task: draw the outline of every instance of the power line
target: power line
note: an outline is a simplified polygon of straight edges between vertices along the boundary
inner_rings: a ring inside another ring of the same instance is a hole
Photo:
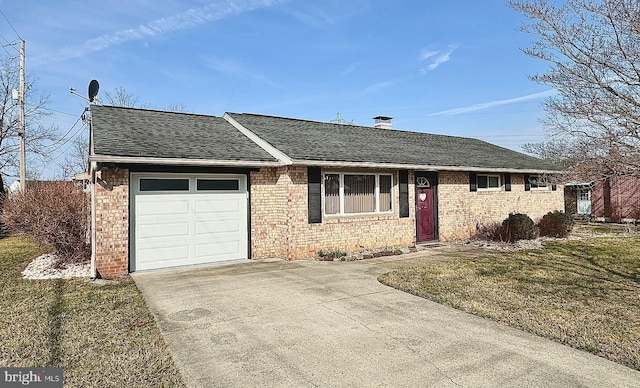
[[[41,109],[53,112],[70,116],[76,116],[76,114],[65,112],[59,111],[57,110],[44,107],[41,107]]]
[[[67,142],[63,143],[60,147],[56,148],[56,150],[60,148],[66,144],[72,141],[74,141],[81,135],[80,131],[86,127],[86,124],[85,124],[79,128],[69,139]],[[75,144],[71,143],[62,151],[56,156],[49,159],[53,161],[56,160],[61,157],[59,156],[65,155],[69,148],[73,146]]]
[[[56,146],[58,146],[47,151],[50,153],[59,149],[69,142],[83,127],[87,124],[83,124],[79,129],[79,130],[74,133],[69,139],[65,139],[69,133],[71,133],[76,126],[80,121],[81,120],[83,115],[80,115],[74,123],[69,129],[59,140],[54,142],[46,147],[46,148],[50,148]]]
[[[9,57],[9,59],[13,59],[17,57],[12,57],[11,54],[7,49],[7,47],[13,47],[16,51],[19,50],[15,47],[17,44],[17,42],[9,42],[6,44],[4,44],[0,46],[1,47],[3,48]],[[4,39],[1,34],[0,37],[1,37]]]
[[[2,14],[2,15],[9,25],[18,38],[22,40],[21,36],[18,33],[11,23],[2,10],[1,8],[0,10],[0,14]]]

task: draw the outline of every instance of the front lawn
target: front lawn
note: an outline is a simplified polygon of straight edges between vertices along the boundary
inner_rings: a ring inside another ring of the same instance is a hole
[[[380,276],[379,279],[383,284],[474,314],[490,318],[506,324],[596,354],[640,371],[640,238],[594,238],[583,240],[545,242],[545,249],[504,253],[489,253],[481,258],[432,263],[427,266],[400,269]]]
[[[25,367],[52,366],[63,367],[65,386],[109,386],[128,387],[185,386],[172,360],[168,349],[140,293],[132,281],[112,282],[100,285],[84,279],[27,280],[22,278],[20,272],[30,260],[40,253],[32,243],[17,237],[3,237],[0,241],[0,367]]]

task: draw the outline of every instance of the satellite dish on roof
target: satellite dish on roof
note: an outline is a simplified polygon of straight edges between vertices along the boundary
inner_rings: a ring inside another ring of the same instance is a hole
[[[89,102],[93,102],[95,100],[98,93],[99,88],[99,84],[97,80],[94,79],[90,81],[88,88],[88,94]]]

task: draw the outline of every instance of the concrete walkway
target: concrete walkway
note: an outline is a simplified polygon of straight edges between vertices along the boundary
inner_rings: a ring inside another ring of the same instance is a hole
[[[133,276],[156,318],[187,384],[192,387],[236,386],[241,387],[264,386],[352,386],[519,387],[628,387],[640,385],[640,372],[575,349],[384,286],[376,280],[377,275],[399,266],[399,261],[421,263],[457,255],[472,255],[477,252],[456,246],[444,246],[413,254],[355,262],[265,261],[220,266],[138,273]]]

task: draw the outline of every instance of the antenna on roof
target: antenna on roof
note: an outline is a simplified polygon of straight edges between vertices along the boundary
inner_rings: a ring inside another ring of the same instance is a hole
[[[90,81],[88,88],[88,97],[86,97],[76,92],[76,89],[72,87],[69,88],[69,92],[91,103],[95,101],[97,101],[97,96],[99,88],[99,84],[97,80],[96,81],[95,79]]]
[[[338,112],[335,119],[330,121],[332,123],[346,125],[355,125],[354,122],[354,120],[348,121],[344,119],[340,113],[341,112]]]

